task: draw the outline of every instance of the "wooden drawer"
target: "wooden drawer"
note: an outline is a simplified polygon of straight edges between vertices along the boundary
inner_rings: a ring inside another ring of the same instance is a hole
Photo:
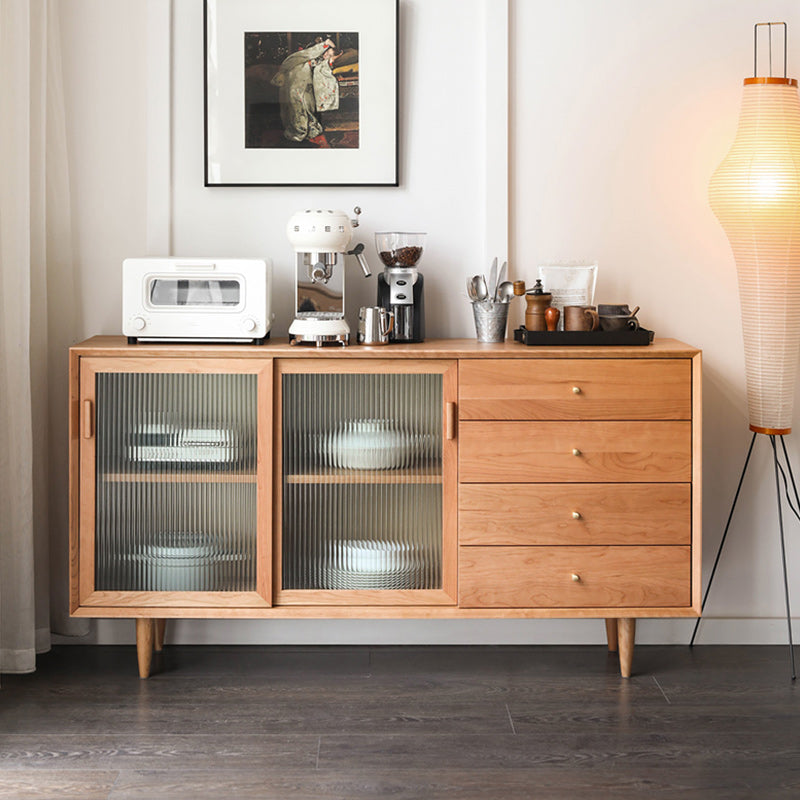
[[[687,484],[462,484],[459,494],[459,544],[464,545],[628,545],[637,544],[662,545],[689,545],[691,540],[691,487]]]
[[[497,607],[516,608],[620,608],[689,606],[690,602],[690,548],[686,546],[569,547],[463,547],[459,548],[459,606],[475,608]]]
[[[691,419],[692,394],[691,361],[687,359],[533,359],[521,361],[495,360],[464,360],[459,365],[459,417],[466,420],[490,419],[511,420],[626,420]]]
[[[601,483],[624,482],[690,482],[692,457],[691,421],[665,422],[467,422],[459,424],[459,480],[466,483],[577,482]]]

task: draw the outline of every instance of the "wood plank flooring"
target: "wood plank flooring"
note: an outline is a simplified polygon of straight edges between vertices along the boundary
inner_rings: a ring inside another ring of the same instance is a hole
[[[139,681],[133,647],[60,646],[40,658],[38,672],[27,676],[3,676],[0,691],[0,798],[162,799],[363,800],[370,797],[398,800],[512,800],[534,798],[800,798],[800,688],[790,682],[787,647],[636,647],[633,678],[621,680],[615,659],[598,647],[168,647],[155,657],[153,677]]]

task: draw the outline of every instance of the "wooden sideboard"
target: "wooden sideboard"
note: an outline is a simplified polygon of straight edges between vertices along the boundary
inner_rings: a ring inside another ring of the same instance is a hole
[[[136,618],[140,675],[149,676],[152,648],[161,649],[166,619],[217,617],[260,618],[603,618],[610,650],[619,650],[621,675],[630,676],[636,618],[697,616],[700,609],[701,543],[701,352],[676,340],[657,340],[648,347],[527,347],[517,343],[481,344],[471,340],[439,340],[387,347],[309,348],[275,341],[264,346],[128,345],[122,337],[95,337],[70,349],[71,614],[78,616]]]

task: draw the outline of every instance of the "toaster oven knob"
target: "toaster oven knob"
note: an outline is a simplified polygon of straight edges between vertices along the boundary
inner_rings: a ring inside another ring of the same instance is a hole
[[[247,331],[253,331],[257,328],[257,324],[255,320],[251,318],[246,318],[243,322],[244,329]]]
[[[138,331],[143,330],[146,326],[146,322],[144,318],[140,316],[135,316],[132,321],[134,329]]]

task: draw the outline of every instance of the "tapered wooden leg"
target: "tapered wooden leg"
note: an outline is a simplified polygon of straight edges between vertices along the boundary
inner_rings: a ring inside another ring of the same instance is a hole
[[[136,618],[136,633],[138,665],[140,678],[148,678],[150,673],[152,658],[155,625],[153,620],[149,618]]]
[[[618,648],[618,626],[616,618],[607,618],[605,621],[608,645],[609,652],[617,652]]]
[[[620,670],[622,678],[629,678],[631,675],[631,671],[635,639],[635,626],[636,622],[635,618],[623,618],[618,620],[619,638],[618,636],[619,650]]]
[[[154,642],[154,651],[161,652],[163,648],[165,639],[166,619],[155,619]]]

